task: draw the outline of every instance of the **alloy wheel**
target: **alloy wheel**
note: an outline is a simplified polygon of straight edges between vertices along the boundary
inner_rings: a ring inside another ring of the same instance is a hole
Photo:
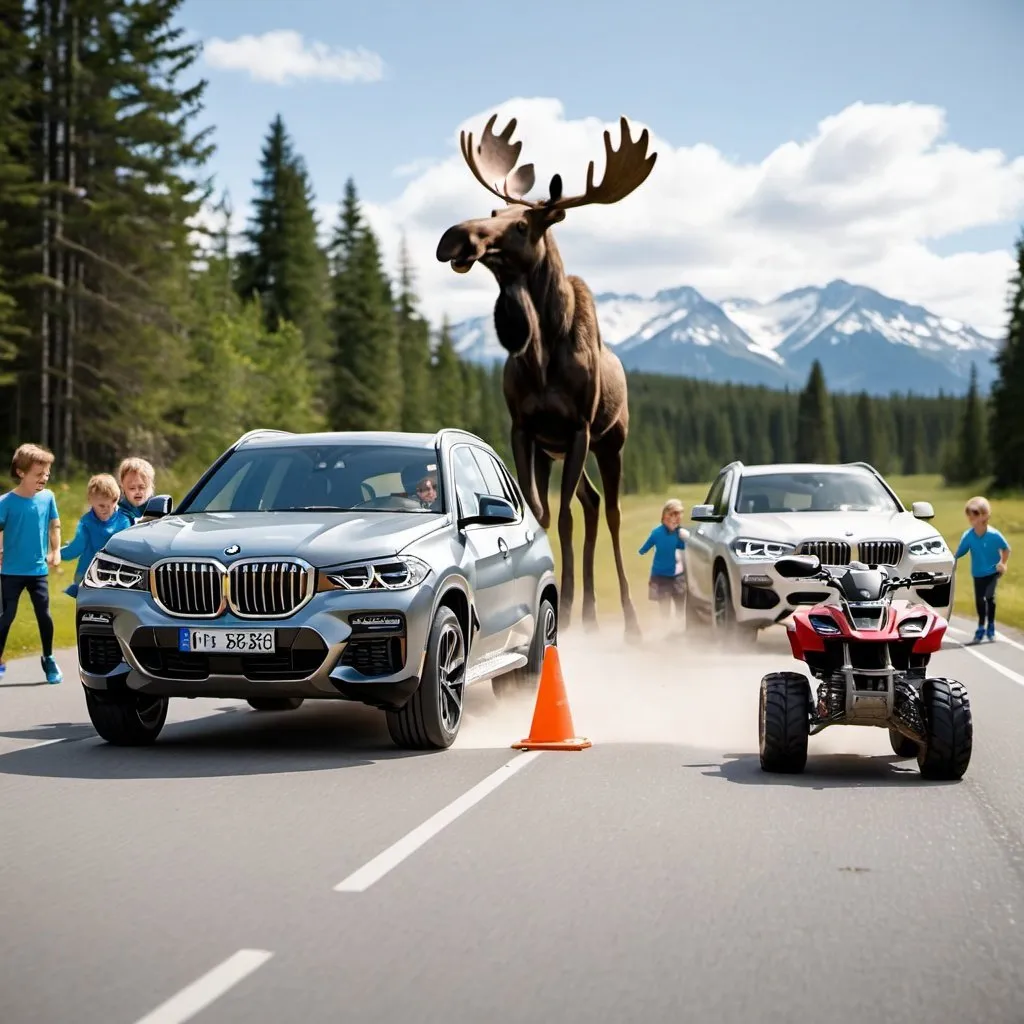
[[[438,695],[440,715],[444,728],[450,733],[458,727],[462,715],[465,685],[465,655],[463,639],[460,631],[453,624],[446,624],[438,640]]]

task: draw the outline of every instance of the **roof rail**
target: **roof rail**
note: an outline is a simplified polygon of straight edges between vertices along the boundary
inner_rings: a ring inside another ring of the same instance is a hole
[[[256,428],[241,435],[234,443],[235,447],[256,436],[263,435],[284,435],[291,436],[295,432],[271,428]]]

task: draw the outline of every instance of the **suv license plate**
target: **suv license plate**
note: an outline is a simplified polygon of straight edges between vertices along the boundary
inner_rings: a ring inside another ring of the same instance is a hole
[[[243,654],[272,654],[276,652],[275,630],[183,628],[179,629],[178,648],[180,652]]]

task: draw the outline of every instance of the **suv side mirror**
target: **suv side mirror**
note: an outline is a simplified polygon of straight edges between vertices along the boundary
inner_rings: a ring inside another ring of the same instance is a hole
[[[173,501],[171,495],[155,495],[149,499],[143,508],[142,515],[144,517],[163,518],[171,513]]]
[[[920,501],[912,503],[912,513],[915,518],[926,520],[934,518],[935,514],[933,506],[930,502]]]
[[[478,514],[460,518],[458,522],[459,529],[470,524],[490,525],[498,525],[504,523],[516,522],[517,514],[514,508],[505,498],[491,495],[481,495],[478,500],[479,509]]]
[[[720,522],[723,517],[716,515],[714,506],[710,504],[694,505],[691,511],[691,520],[697,522]]]
[[[774,568],[779,575],[788,579],[800,579],[809,578],[817,574],[822,567],[819,558],[814,555],[792,555],[783,557],[775,561]]]

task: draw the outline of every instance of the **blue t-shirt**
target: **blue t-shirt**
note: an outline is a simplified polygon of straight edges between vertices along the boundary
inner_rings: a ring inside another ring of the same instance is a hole
[[[653,576],[675,577],[677,575],[676,554],[678,550],[685,549],[685,542],[676,530],[670,530],[662,523],[653,529],[647,540],[639,550],[639,554],[643,555],[653,547],[655,551],[651,572]]]
[[[91,508],[80,518],[74,538],[61,549],[61,560],[78,558],[74,578],[75,582],[80,582],[93,558],[113,535],[132,526],[133,522],[124,512],[117,508],[108,520],[102,521]]]
[[[48,535],[50,522],[59,518],[54,495],[50,490],[46,489],[29,498],[23,497],[12,491],[0,496],[0,528],[3,532],[3,549],[0,573],[10,576],[45,576],[48,572],[46,557],[49,548]]]
[[[995,574],[1000,560],[1000,552],[1004,550],[1010,551],[1010,545],[999,531],[990,526],[980,536],[971,528],[967,529],[962,536],[955,554],[957,560],[969,552],[971,556],[971,571],[974,578],[986,577]]]

